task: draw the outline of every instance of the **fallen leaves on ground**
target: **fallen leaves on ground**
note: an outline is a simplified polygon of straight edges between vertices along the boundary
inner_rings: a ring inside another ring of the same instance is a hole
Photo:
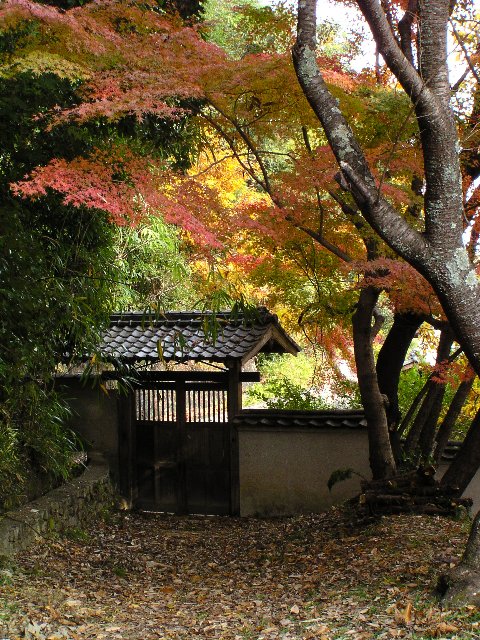
[[[77,532],[69,538],[46,540],[16,558],[14,566],[0,571],[0,638],[40,640],[153,640],[210,639],[235,640],[346,640],[455,638],[461,640],[480,637],[480,616],[473,607],[454,612],[441,610],[432,595],[436,577],[458,559],[466,539],[467,524],[436,517],[406,515],[386,517],[365,529],[351,527],[343,510],[334,509],[325,514],[277,519],[248,519],[140,514],[118,514],[89,532]]]

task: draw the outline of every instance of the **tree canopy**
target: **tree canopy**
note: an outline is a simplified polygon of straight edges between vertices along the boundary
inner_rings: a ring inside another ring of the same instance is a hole
[[[470,3],[357,1],[378,49],[377,66],[354,72],[349,61],[359,42],[338,43],[334,26],[317,20],[315,0],[299,1],[298,14],[286,5],[266,7],[250,1],[242,4],[181,2],[127,3],[123,0],[42,3],[29,0],[6,0],[0,10],[0,101],[3,148],[0,158],[5,276],[4,334],[16,337],[1,357],[5,380],[2,402],[13,433],[22,413],[11,419],[10,402],[19,387],[43,392],[64,352],[82,354],[113,305],[181,304],[196,299],[195,286],[182,290],[177,284],[186,279],[202,281],[202,293],[212,298],[219,293],[212,272],[240,295],[276,307],[288,323],[327,353],[334,371],[343,359],[356,366],[361,396],[368,422],[373,476],[380,479],[394,475],[408,458],[418,462],[434,454],[446,384],[445,371],[453,371],[457,343],[470,362],[461,361],[456,370],[460,408],[471,390],[472,371],[480,372],[480,330],[478,326],[478,81],[474,7]],[[400,372],[414,334],[425,320],[441,331],[435,371],[409,422],[401,419],[398,398]],[[465,70],[451,87],[447,61],[448,28],[457,42]],[[461,459],[463,484],[479,463],[468,435]],[[31,351],[44,335],[52,336],[43,348]],[[441,431],[443,443],[453,428],[448,423]],[[454,468],[452,477],[460,484],[459,470]],[[380,330],[389,316],[389,332]]]

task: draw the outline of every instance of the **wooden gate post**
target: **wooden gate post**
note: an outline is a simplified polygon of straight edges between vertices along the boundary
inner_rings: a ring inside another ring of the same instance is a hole
[[[130,390],[128,394],[119,394],[117,402],[118,418],[118,440],[119,478],[120,492],[126,501],[129,508],[133,507],[138,494],[136,467],[136,440],[135,427],[136,423],[135,406],[135,390]]]
[[[228,369],[229,373],[228,382],[228,418],[227,435],[229,442],[230,450],[229,454],[230,460],[230,515],[239,515],[240,511],[240,495],[239,488],[240,484],[239,471],[239,458],[238,431],[236,426],[233,422],[234,417],[242,410],[242,387],[240,379],[241,369],[241,362],[237,360],[228,362]]]
[[[185,379],[179,378],[175,382],[176,398],[176,431],[177,445],[176,449],[177,461],[177,498],[178,514],[185,514],[188,512],[187,505],[186,468],[185,456],[188,450],[186,439],[186,388]]]

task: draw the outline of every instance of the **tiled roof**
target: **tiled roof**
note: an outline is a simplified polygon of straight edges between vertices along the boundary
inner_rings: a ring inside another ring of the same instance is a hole
[[[243,429],[249,429],[255,430],[264,428],[268,430],[295,428],[315,429],[320,428],[330,428],[334,429],[343,428],[366,430],[367,424],[363,410],[338,410],[310,411],[263,409],[245,409],[233,419],[234,424]],[[457,441],[449,441],[441,457],[441,463],[449,463],[455,458],[459,451],[462,443]]]
[[[271,428],[279,427],[286,428],[350,428],[354,429],[365,428],[367,424],[362,410],[303,411],[273,410],[268,409],[262,410],[249,410],[247,409],[234,418],[234,422],[239,426],[247,428],[256,428],[260,427]]]
[[[240,360],[243,364],[259,352],[298,353],[300,349],[279,324],[277,317],[261,307],[256,313],[248,316],[226,312],[213,313],[203,312],[167,312],[160,315],[147,314],[140,312],[112,315],[110,326],[103,334],[100,350],[104,357],[133,361],[173,360],[183,362],[191,360],[221,362],[233,359]]]

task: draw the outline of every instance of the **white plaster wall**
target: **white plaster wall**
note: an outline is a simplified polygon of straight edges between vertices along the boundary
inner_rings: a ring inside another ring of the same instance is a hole
[[[464,497],[471,497],[473,500],[473,504],[471,512],[474,516],[480,509],[480,470],[476,474],[468,486],[464,493]]]
[[[320,428],[316,429],[267,428],[263,429],[239,427],[240,514],[244,516],[275,516],[299,513],[318,513],[359,493],[361,479],[355,475],[352,479],[337,483],[329,493],[327,482],[333,471],[342,468],[351,468],[366,477],[371,477],[368,459],[368,446],[366,430]]]
[[[467,487],[464,493],[463,492],[463,497],[468,498],[472,498],[473,504],[471,510],[472,515],[475,515],[480,509],[480,469],[473,478]],[[448,463],[443,463],[439,466],[437,474],[437,478],[441,478],[446,471],[448,467]]]

